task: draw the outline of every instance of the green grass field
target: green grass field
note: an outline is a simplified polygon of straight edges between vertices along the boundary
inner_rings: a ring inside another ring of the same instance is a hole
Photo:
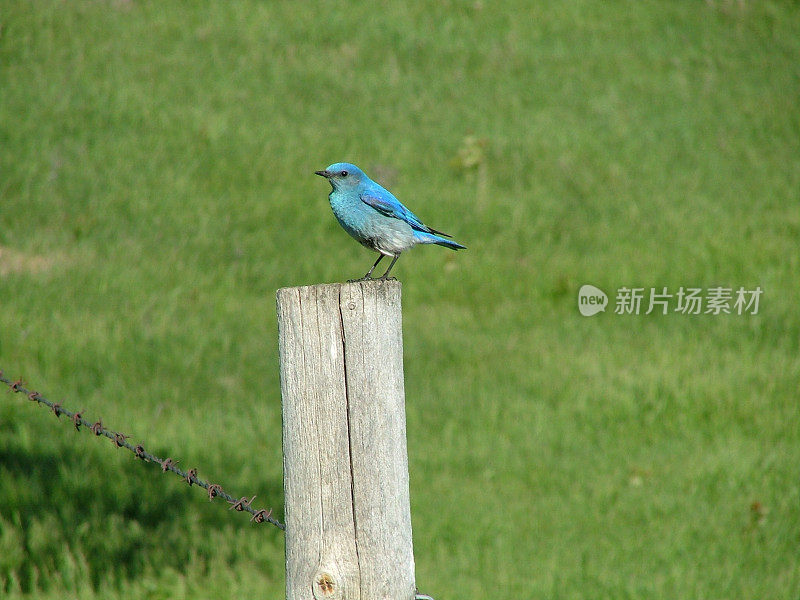
[[[340,159],[355,162],[386,185],[426,222],[468,246],[466,253],[425,246],[403,256],[392,273],[403,281],[405,365],[412,509],[418,586],[438,600],[498,598],[609,599],[800,599],[800,292],[800,11],[795,1],[502,2],[378,3],[51,1],[0,1],[0,368],[51,398],[125,433],[233,491],[283,512],[275,291],[280,287],[344,280],[363,274],[375,258],[338,228],[327,202],[328,185],[312,172]],[[19,396],[0,391],[0,596],[8,598],[283,598],[283,534],[207,501],[203,494],[56,418]],[[620,287],[763,288],[758,315],[614,315],[615,292]],[[583,283],[598,285],[611,297],[607,311],[588,319],[578,313],[577,292]]]

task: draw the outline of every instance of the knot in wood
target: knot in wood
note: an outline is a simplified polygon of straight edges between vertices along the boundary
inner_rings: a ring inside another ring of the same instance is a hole
[[[315,580],[316,588],[314,596],[317,598],[331,598],[337,591],[337,587],[333,577],[330,573],[324,572],[318,574]]]

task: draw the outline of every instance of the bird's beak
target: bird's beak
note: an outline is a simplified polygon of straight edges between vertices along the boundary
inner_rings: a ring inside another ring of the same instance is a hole
[[[324,177],[328,179],[331,177],[331,173],[329,171],[325,170],[321,170],[319,171],[315,171],[315,174]]]

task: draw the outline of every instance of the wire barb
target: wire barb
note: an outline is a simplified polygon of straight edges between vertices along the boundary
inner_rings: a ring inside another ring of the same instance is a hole
[[[57,418],[62,414],[67,415],[77,432],[83,425],[97,436],[105,436],[115,443],[117,447],[126,449],[133,453],[135,458],[161,465],[162,472],[171,471],[179,476],[190,485],[194,484],[208,491],[209,500],[213,500],[217,496],[224,498],[230,505],[232,510],[249,512],[252,516],[251,521],[258,523],[269,523],[285,531],[286,525],[272,517],[272,510],[260,509],[253,508],[251,505],[256,496],[252,496],[249,500],[244,496],[237,500],[219,485],[206,482],[197,477],[197,469],[193,468],[185,472],[176,466],[178,461],[168,458],[162,459],[146,451],[141,443],[134,446],[127,440],[130,436],[104,428],[100,419],[93,423],[83,417],[83,411],[72,411],[65,408],[59,403],[55,403],[48,400],[38,392],[27,389],[21,378],[13,381],[4,376],[4,371],[0,368],[0,382],[6,385],[11,393],[24,393],[29,400],[47,406]]]
[[[188,484],[190,486],[196,481],[197,477],[197,470],[196,468],[192,468],[188,470],[184,479]]]
[[[253,515],[250,520],[258,523],[262,523],[270,517],[272,513],[272,509],[266,510],[262,509],[257,511]]]
[[[238,500],[229,499],[229,504],[233,505],[228,509],[230,510],[243,511],[250,508],[252,501],[256,498],[255,494],[253,497],[248,500],[246,497],[243,497]]]

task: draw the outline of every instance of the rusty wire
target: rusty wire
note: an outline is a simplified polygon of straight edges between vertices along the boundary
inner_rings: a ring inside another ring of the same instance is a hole
[[[83,412],[73,411],[64,408],[61,404],[49,401],[38,392],[26,388],[22,379],[9,380],[0,369],[0,381],[8,386],[11,392],[23,394],[30,400],[47,406],[58,419],[63,413],[79,432],[82,425],[97,436],[104,436],[111,440],[118,448],[125,448],[132,452],[136,458],[149,462],[153,462],[160,465],[162,472],[171,471],[179,476],[190,485],[195,484],[207,491],[210,501],[218,496],[226,500],[230,505],[231,510],[249,512],[252,516],[250,520],[259,523],[270,523],[284,531],[286,525],[272,517],[272,510],[256,509],[251,506],[255,496],[248,499],[244,496],[238,499],[229,494],[219,484],[211,484],[197,477],[197,469],[193,468],[184,471],[176,466],[177,461],[170,458],[162,459],[146,451],[142,444],[134,445],[127,441],[130,436],[106,428],[100,419],[93,423],[83,417]]]

